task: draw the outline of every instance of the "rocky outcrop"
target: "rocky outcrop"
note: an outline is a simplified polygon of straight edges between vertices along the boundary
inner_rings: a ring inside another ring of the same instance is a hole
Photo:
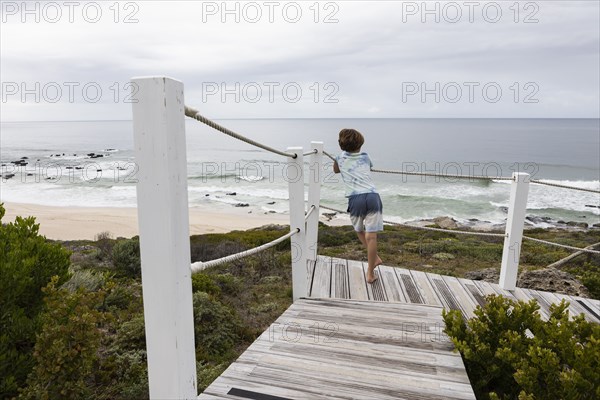
[[[458,228],[458,224],[457,221],[450,217],[445,216],[443,217],[438,217],[433,219],[433,222],[441,228],[444,229],[454,229]]]
[[[566,272],[553,268],[539,269],[541,270],[527,271],[520,273],[517,282],[517,287],[560,293],[585,297],[589,297],[589,293],[586,287],[572,275]],[[475,280],[483,280],[492,283],[498,283],[500,273],[499,269],[490,268],[481,270],[469,272],[465,273],[465,278]]]
[[[526,271],[520,274],[517,284],[518,287],[527,288],[551,292],[555,292],[560,293],[585,297],[589,297],[590,295],[586,287],[572,275],[566,272],[553,268],[531,271]]]

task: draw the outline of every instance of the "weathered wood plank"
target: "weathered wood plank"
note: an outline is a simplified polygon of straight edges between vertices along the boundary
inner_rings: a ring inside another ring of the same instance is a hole
[[[327,298],[331,297],[331,267],[332,261],[331,259],[319,257],[316,261],[314,273],[313,285],[311,295],[312,297],[323,298]]]
[[[453,346],[449,340],[433,335],[435,328],[442,329],[441,307],[401,303],[322,299],[301,299],[296,302],[219,377],[206,390],[199,398],[213,398],[232,399],[241,397],[230,394],[232,389],[239,394],[248,393],[252,396],[276,396],[281,399],[313,398],[318,399],[475,399],[459,353],[452,352]],[[326,335],[314,326],[328,322],[336,326],[335,336]],[[299,335],[279,333],[293,325]],[[420,333],[415,327],[425,329]]]
[[[377,267],[384,284],[387,296],[388,296],[388,301],[405,303],[407,301],[397,277],[395,273],[393,268],[388,266],[381,265]]]
[[[410,273],[418,288],[423,299],[425,304],[436,305],[442,306],[443,305],[440,299],[428,278],[426,273],[421,271],[417,271],[411,270]]]
[[[458,280],[457,278],[448,276],[443,276],[442,278],[450,290],[450,292],[452,295],[458,302],[466,318],[472,318],[474,314],[473,313],[477,305],[476,301],[473,297]]]
[[[349,281],[347,264],[344,260],[340,261],[332,260],[332,264],[331,266],[332,270],[331,279],[331,298],[342,298],[346,299],[350,298]]]
[[[379,267],[375,269],[374,273],[377,278],[373,283],[367,283],[366,286],[369,299],[375,301],[388,301],[387,296],[380,271]],[[365,277],[365,282],[367,275],[368,267],[368,263],[364,262],[362,264],[363,269],[363,273]]]
[[[415,281],[414,280],[409,270],[404,269],[400,268],[394,268],[394,271],[401,286],[403,292],[409,303],[427,304],[424,300]]]
[[[369,300],[366,285],[366,281],[361,262],[347,260],[348,273],[349,277],[350,289],[350,298],[358,300]]]

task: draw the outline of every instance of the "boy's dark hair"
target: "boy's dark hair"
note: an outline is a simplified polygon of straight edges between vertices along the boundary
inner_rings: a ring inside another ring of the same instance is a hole
[[[338,142],[341,149],[348,152],[358,152],[361,148],[364,143],[364,138],[362,134],[358,131],[354,129],[342,129],[339,134],[339,138]]]

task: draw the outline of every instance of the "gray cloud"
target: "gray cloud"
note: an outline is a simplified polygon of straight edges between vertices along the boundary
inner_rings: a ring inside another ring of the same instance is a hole
[[[6,5],[13,2],[2,1],[3,21],[0,27],[0,68],[3,87],[1,120],[130,119],[130,105],[125,102],[125,85],[132,76],[157,75],[172,76],[185,82],[187,100],[215,118],[296,117],[599,117],[600,22],[598,2],[581,1],[571,2],[550,1],[520,2],[518,23],[514,22],[513,2],[495,2],[502,8],[502,18],[496,23],[487,22],[479,11],[474,14],[474,23],[467,22],[464,2],[454,2],[462,9],[463,19],[456,23],[434,22],[430,15],[424,24],[420,14],[402,15],[409,3],[420,7],[421,2],[320,2],[319,23],[314,22],[313,2],[279,2],[279,10],[290,4],[298,4],[304,14],[298,23],[290,23],[275,12],[273,24],[263,18],[260,22],[234,21],[231,14],[223,24],[220,13],[203,16],[203,7],[220,6],[221,2],[130,2],[138,7],[125,9],[126,2],[121,2],[118,24],[109,3],[99,3],[103,13],[100,22],[92,24],[76,13],[74,23],[63,20],[56,23],[36,22],[30,17],[22,24],[20,14],[8,15]],[[35,91],[36,84],[48,90],[36,104],[33,93],[22,98],[21,85]],[[488,101],[481,89],[487,84],[491,92],[499,87],[503,96],[496,102]],[[55,103],[48,101],[54,82],[63,88],[63,96]],[[223,102],[221,87],[234,88],[240,84],[239,102],[234,94],[226,95]],[[65,82],[77,82],[72,101],[68,98]],[[122,19],[133,10],[138,23],[124,24]],[[203,98],[203,88],[219,86],[219,92]],[[323,24],[324,17],[333,11],[338,23]],[[521,21],[533,11],[539,22],[526,24]],[[301,87],[302,94],[296,103],[291,101],[294,87]],[[262,90],[259,102],[251,102],[257,84]],[[452,2],[428,2],[428,8],[438,4],[440,11]],[[473,101],[469,101],[469,82],[476,82]],[[418,93],[407,96],[406,89],[415,85],[420,89]],[[249,2],[228,2],[228,6],[241,8]],[[456,87],[463,91],[460,100],[453,103]],[[421,88],[432,90],[438,87],[440,91],[422,96]],[[277,82],[270,102],[269,82]],[[263,2],[254,2],[264,13],[267,9]],[[103,91],[97,100],[93,97],[96,87]],[[283,88],[286,84],[291,88],[287,100]],[[536,4],[537,9],[525,8],[526,3]],[[528,95],[536,103],[524,102]],[[17,84],[18,93],[9,93]],[[81,93],[86,84],[89,94]],[[488,2],[481,2],[478,11]]]

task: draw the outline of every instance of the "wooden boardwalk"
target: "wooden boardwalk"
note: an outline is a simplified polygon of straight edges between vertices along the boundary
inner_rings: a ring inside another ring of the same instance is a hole
[[[441,316],[442,307],[419,304],[377,303],[363,300],[299,299],[218,378],[200,395],[199,399],[245,399],[268,400],[299,399],[475,399],[460,354],[453,352],[453,345],[442,332],[444,326]]]
[[[497,294],[514,299],[528,301],[534,298],[540,306],[540,313],[546,319],[549,315],[549,306],[564,299],[570,302],[569,310],[571,315],[585,314],[586,319],[600,324],[600,301],[579,297],[521,288],[511,291],[504,290],[497,284],[447,276],[381,265],[376,270],[379,278],[373,285],[366,282],[366,263],[329,257],[319,256],[316,262],[309,263],[309,297],[320,298],[333,298],[434,305],[450,309],[460,309],[467,318],[471,318],[477,305],[484,305],[486,295]]]
[[[589,320],[600,324],[600,301],[522,288],[511,291],[503,290],[496,284],[380,265],[376,271],[379,278],[373,285],[366,282],[366,263],[321,256],[307,264],[309,297],[298,300],[285,312],[218,378],[200,395],[199,399],[236,399],[273,400],[302,399],[475,399],[461,358],[443,332],[444,326],[441,313],[443,309],[460,309],[467,318],[471,318],[476,307],[485,303],[485,295],[496,294],[519,300],[535,299],[539,304],[542,317],[548,318],[550,304],[567,299],[571,315],[583,314]]]

